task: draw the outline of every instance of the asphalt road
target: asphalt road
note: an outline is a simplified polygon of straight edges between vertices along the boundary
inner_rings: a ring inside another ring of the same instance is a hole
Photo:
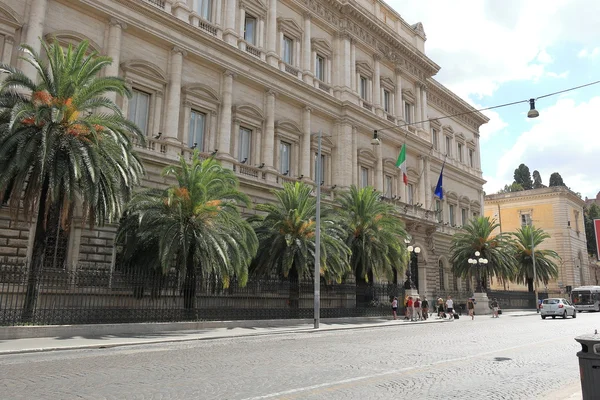
[[[553,394],[563,398],[565,387],[576,387],[579,377],[577,353],[580,347],[573,338],[600,327],[600,314],[583,313],[574,320],[551,319],[543,321],[537,316],[504,316],[498,319],[481,316],[472,321],[464,317],[458,321],[410,326],[410,322],[398,322],[398,326],[325,332],[282,334],[265,336],[90,350],[62,351],[47,353],[0,356],[0,399],[314,399],[541,399]]]

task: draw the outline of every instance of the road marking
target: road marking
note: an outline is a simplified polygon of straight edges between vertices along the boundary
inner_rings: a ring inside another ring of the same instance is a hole
[[[376,380],[387,376],[400,374],[409,371],[413,372],[425,369],[431,367],[451,363],[461,362],[501,352],[509,351],[527,347],[538,346],[542,344],[563,340],[565,338],[556,338],[534,343],[530,343],[477,354],[446,360],[441,360],[423,365],[396,369],[392,371],[388,371],[330,382],[297,388],[265,395],[242,399],[245,400],[260,400],[296,394],[302,392],[318,390],[334,386],[340,386],[355,383],[361,381]]]

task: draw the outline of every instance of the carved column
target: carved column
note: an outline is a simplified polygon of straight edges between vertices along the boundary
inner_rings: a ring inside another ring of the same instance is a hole
[[[303,53],[303,78],[305,82],[311,85],[313,84],[312,61],[311,34],[311,17],[310,13],[306,12],[304,14]]]
[[[266,110],[265,133],[263,148],[263,160],[266,169],[274,169],[274,127],[275,105],[275,92],[269,89],[266,93]]]
[[[225,6],[224,27],[223,37],[226,42],[231,45],[237,46],[237,41],[238,35],[236,31],[236,26],[235,20],[236,12],[236,8],[237,0],[226,0]]]
[[[424,129],[428,132],[430,131],[429,126],[428,118],[427,93],[427,87],[424,83],[421,88],[422,92],[422,117],[423,125],[423,129]]]
[[[402,83],[401,68],[396,66],[395,71],[395,78],[396,82],[395,93],[395,109],[396,117],[402,120],[406,120],[404,116],[404,111],[402,93]]]
[[[352,150],[352,125],[346,121],[341,120],[336,123],[336,128],[337,135],[333,173],[333,184],[335,184],[342,188],[346,188],[350,186],[352,177],[352,156],[350,153]]]
[[[303,121],[302,125],[303,133],[301,149],[301,167],[300,174],[304,175],[304,179],[310,180],[311,176],[310,171],[311,167],[311,113],[312,109],[308,106],[303,108]]]
[[[383,116],[383,111],[381,107],[381,96],[380,73],[380,60],[381,56],[378,54],[373,55],[374,65],[373,88],[372,99],[373,105],[378,116]]]
[[[383,140],[380,145],[376,146],[376,152],[377,156],[375,172],[375,187],[378,191],[382,192],[384,191],[383,156]]]
[[[181,94],[183,59],[187,52],[177,47],[174,47],[170,54],[169,80],[167,98],[167,105],[165,131],[166,138],[171,141],[175,142],[179,142],[178,138],[179,134],[179,120],[181,104]]]
[[[222,100],[221,107],[221,121],[219,132],[219,145],[218,147],[219,153],[222,157],[232,159],[231,154],[231,136],[232,114],[232,96],[234,73],[227,71],[223,75],[223,83],[221,96]]]
[[[25,38],[24,42],[31,46],[36,53],[39,53],[41,49],[41,43],[39,39],[43,37],[44,29],[44,24],[47,12],[48,0],[32,0],[31,2]],[[30,78],[35,79],[37,75],[37,72],[34,67],[24,60],[20,60],[20,68],[23,73]]]
[[[419,203],[425,204],[425,196],[426,198],[425,192],[426,192],[424,175],[425,163],[425,156],[421,155],[420,157],[419,155],[419,173],[420,173],[418,185],[418,193]]]
[[[13,49],[14,51],[14,41],[15,43],[14,37],[10,36],[5,36],[4,39],[4,44],[2,56],[2,62],[9,65],[11,64]]]
[[[430,156],[423,156],[424,162],[423,179],[425,187],[425,201],[423,201],[424,205],[427,210],[431,210],[432,196],[433,196],[431,187],[430,168]]]
[[[414,123],[423,121],[422,120],[422,106],[421,95],[420,84],[418,81],[415,86],[416,88],[415,99],[416,97],[416,102],[413,113],[414,117],[412,122]],[[418,128],[422,126],[419,122],[418,124],[415,124],[415,127]]]
[[[269,0],[269,6],[267,16],[268,21],[267,22],[267,61],[271,66],[277,67],[279,58],[276,47],[277,39],[277,20],[276,22],[277,14],[277,4],[278,0]]]
[[[353,92],[357,92],[358,91],[357,87],[356,68],[356,46],[354,40],[351,40],[350,57],[350,69],[351,88]]]

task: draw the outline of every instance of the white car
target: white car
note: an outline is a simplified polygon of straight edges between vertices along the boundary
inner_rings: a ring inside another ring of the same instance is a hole
[[[551,316],[553,319],[559,316],[565,319],[569,316],[576,318],[577,312],[574,306],[567,299],[561,298],[547,298],[549,299],[544,299],[540,308],[541,318],[544,319],[548,316]]]

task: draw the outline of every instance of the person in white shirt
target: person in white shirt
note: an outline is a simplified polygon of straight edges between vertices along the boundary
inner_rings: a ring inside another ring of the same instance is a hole
[[[447,299],[446,302],[446,312],[448,315],[450,320],[452,320],[454,319],[453,306],[453,301],[450,295]]]

